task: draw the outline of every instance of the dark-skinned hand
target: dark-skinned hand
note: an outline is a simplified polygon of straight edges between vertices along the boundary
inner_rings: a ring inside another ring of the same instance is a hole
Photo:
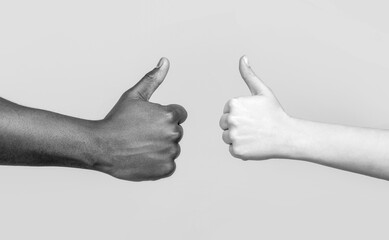
[[[154,69],[148,73],[134,86],[125,92],[107,116],[102,120],[97,122],[96,131],[98,146],[101,151],[95,165],[96,170],[104,172],[121,179],[134,181],[155,180],[167,177],[173,174],[176,166],[174,160],[180,155],[180,149],[179,142],[183,135],[183,130],[180,124],[184,122],[187,117],[187,112],[182,106],[174,104],[165,106],[155,103],[148,102],[153,93],[164,80],[169,70],[169,62],[167,58],[162,58]]]

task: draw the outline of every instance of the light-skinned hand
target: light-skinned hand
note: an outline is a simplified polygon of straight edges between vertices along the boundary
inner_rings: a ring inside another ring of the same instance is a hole
[[[293,141],[291,127],[292,120],[285,112],[277,99],[272,92],[253,71],[249,64],[246,55],[239,60],[239,70],[252,95],[251,96],[239,97],[231,99],[225,104],[224,110],[220,120],[220,126],[224,131],[222,135],[223,141],[228,144],[230,153],[235,157],[245,160],[262,160],[272,158],[286,158],[289,152],[290,141]]]

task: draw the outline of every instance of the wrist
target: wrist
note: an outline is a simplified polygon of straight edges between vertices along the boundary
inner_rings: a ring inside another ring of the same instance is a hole
[[[290,116],[287,124],[289,129],[285,139],[285,150],[283,154],[282,158],[293,159],[305,159],[307,153],[307,149],[309,149],[309,144],[312,134],[309,133],[308,125],[308,121],[291,117]]]
[[[289,154],[289,158],[294,159],[307,161],[312,162],[318,162],[320,157],[324,152],[328,152],[330,148],[328,142],[330,138],[338,133],[340,129],[334,128],[335,125],[332,125],[316,122],[300,119],[293,118],[292,123],[293,141],[291,141],[291,145]]]
[[[59,148],[56,150],[52,151],[48,148],[48,155],[51,156],[51,162],[55,165],[69,167],[74,167],[94,170],[99,156],[99,151],[98,146],[96,143],[94,121],[75,119],[70,119],[72,120],[62,122],[60,126],[62,127],[58,137],[55,141],[54,145],[58,144]],[[62,132],[68,132],[65,134]],[[50,165],[49,161],[47,164]]]
[[[80,134],[76,138],[77,138],[76,142],[79,142],[79,146],[78,151],[74,152],[75,156],[74,156],[84,168],[95,170],[96,166],[98,163],[101,156],[100,152],[101,152],[98,142],[98,138],[96,132],[96,121],[86,121],[78,127],[79,129],[78,133]]]
[[[109,152],[110,150],[109,144],[107,142],[107,138],[110,134],[104,127],[104,120],[97,121],[91,121],[87,124],[86,129],[86,133],[88,141],[88,149],[85,153],[83,158],[83,162],[84,162],[88,165],[90,169],[106,173],[109,173],[112,166]]]

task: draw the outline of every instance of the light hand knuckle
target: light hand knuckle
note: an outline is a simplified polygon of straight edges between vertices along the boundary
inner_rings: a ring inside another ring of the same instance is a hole
[[[237,126],[238,124],[238,122],[236,116],[232,115],[229,115],[227,118],[227,122],[229,126]]]
[[[238,99],[237,98],[233,98],[228,101],[228,105],[231,109],[236,107],[238,103]]]
[[[227,131],[224,131],[222,135],[222,137],[223,141],[227,144],[230,144],[229,137],[228,133],[229,134]]]
[[[223,118],[220,118],[219,121],[219,125],[222,129],[224,125],[223,122]]]
[[[232,128],[229,132],[229,137],[234,144],[238,139],[239,138],[238,131],[234,128]]]
[[[245,149],[238,145],[232,145],[230,148],[230,152],[233,156],[242,160],[247,160]]]

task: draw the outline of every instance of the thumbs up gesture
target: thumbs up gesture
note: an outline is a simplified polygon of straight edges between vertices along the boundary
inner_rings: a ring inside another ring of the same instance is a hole
[[[293,120],[285,113],[280,104],[272,92],[256,75],[251,68],[245,55],[240,59],[239,68],[242,77],[250,90],[252,96],[235,98],[228,101],[224,108],[224,112],[220,120],[220,126],[224,131],[222,137],[224,142],[229,145],[229,151],[235,157],[245,160],[262,160],[272,158],[287,158],[289,152],[293,150],[292,144],[293,140]]]
[[[134,181],[155,180],[169,176],[175,171],[175,164],[174,160],[180,153],[180,147],[178,143],[181,139],[183,134],[183,130],[180,124],[184,122],[187,117],[187,113],[184,108],[178,105],[171,105],[163,106],[159,104],[148,102],[153,93],[164,80],[169,70],[169,62],[166,58],[162,58],[154,69],[148,73],[134,86],[125,92],[113,108],[105,118],[97,123],[97,127],[98,143],[100,147],[99,160],[95,163],[97,170],[104,172],[121,179]]]

